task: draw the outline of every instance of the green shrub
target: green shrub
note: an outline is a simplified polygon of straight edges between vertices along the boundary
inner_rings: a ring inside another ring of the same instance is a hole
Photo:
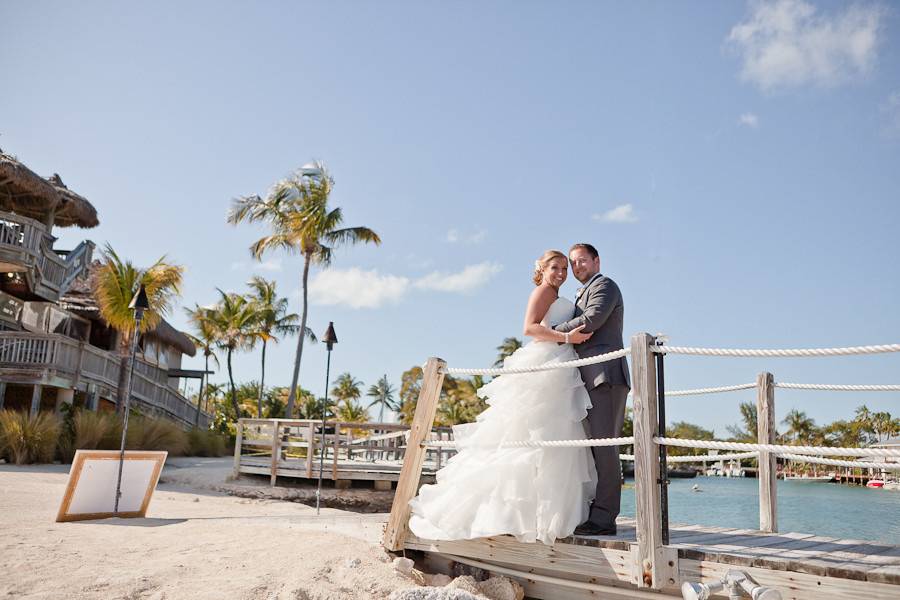
[[[0,410],[0,452],[17,465],[39,462],[47,463],[53,460],[57,447],[61,426],[59,418],[55,414],[43,412],[33,416],[24,411]]]
[[[129,416],[128,430],[126,438],[126,448],[134,450],[167,450],[170,456],[176,456],[183,455],[188,449],[189,445],[187,432],[174,422],[163,419],[154,419],[136,415]]]
[[[82,410],[77,412],[74,419],[75,443],[77,449],[114,449],[120,447],[121,433],[121,417],[115,413],[88,411]]]
[[[214,431],[197,429],[196,428],[187,432],[189,443],[188,454],[192,456],[219,457],[227,455],[226,437]]]

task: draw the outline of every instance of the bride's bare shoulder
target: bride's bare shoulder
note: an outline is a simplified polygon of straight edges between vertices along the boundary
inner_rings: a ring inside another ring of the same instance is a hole
[[[547,285],[538,285],[531,293],[529,299],[529,304],[544,304],[548,305],[553,303],[558,297],[558,292],[553,288]]]

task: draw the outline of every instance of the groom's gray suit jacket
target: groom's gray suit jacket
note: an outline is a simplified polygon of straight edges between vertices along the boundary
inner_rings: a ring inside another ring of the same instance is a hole
[[[574,346],[579,357],[585,358],[623,349],[623,333],[624,305],[622,295],[618,286],[611,278],[598,273],[582,290],[576,299],[575,315],[573,319],[557,325],[553,329],[562,332],[568,332],[584,324],[583,333],[594,333],[586,342]],[[623,357],[616,360],[580,367],[581,375],[589,391],[605,382],[611,385],[624,385],[630,388],[630,376],[626,359]]]

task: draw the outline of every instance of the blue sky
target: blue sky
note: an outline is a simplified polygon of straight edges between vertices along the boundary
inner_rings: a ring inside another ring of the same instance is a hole
[[[187,267],[183,305],[215,301],[215,287],[239,291],[254,272],[275,279],[299,312],[299,258],[277,254],[254,264],[246,248],[263,230],[224,223],[232,197],[260,192],[312,158],[326,161],[336,181],[333,202],[344,208],[347,225],[367,224],[382,236],[383,246],[343,248],[328,272],[314,271],[310,324],[320,334],[331,319],[341,340],[333,356],[333,372],[349,371],[369,385],[385,372],[398,386],[400,372],[436,354],[457,367],[489,366],[503,337],[519,335],[533,261],[545,250],[588,240],[600,249],[603,271],[619,282],[626,298],[626,332],[665,332],[673,344],[733,347],[805,347],[895,343],[900,339],[897,227],[900,222],[900,20],[892,5],[789,1],[748,3],[455,2],[333,3],[161,2],[140,6],[109,2],[5,2],[0,5],[0,146],[42,174],[56,173],[98,207],[101,225],[92,231],[58,230],[60,248],[73,247],[86,236],[146,266],[162,254]],[[840,383],[899,383],[900,356],[768,360],[674,357],[667,362],[667,382],[672,389],[741,383],[768,369],[781,381]],[[821,422],[850,416],[857,404],[900,412],[898,394],[845,394],[780,390],[776,399],[778,417],[797,406]],[[738,421],[737,402],[755,397],[749,392],[671,400],[668,415],[717,429]],[[304,355],[300,384],[321,394],[324,386],[325,347],[313,345]],[[267,380],[288,385],[294,344],[289,340],[271,351]],[[258,377],[258,352],[234,360],[239,380]],[[573,296],[577,284],[571,276],[562,293]],[[170,320],[185,327],[180,310]]]

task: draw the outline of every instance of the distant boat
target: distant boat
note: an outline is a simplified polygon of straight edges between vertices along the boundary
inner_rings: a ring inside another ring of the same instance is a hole
[[[882,489],[896,491],[900,491],[900,481],[886,481],[884,484]]]
[[[795,475],[785,476],[785,480],[795,481],[802,482],[833,482],[835,478],[833,474],[816,476],[804,474],[802,475]]]
[[[873,488],[882,488],[886,485],[883,479],[872,479],[867,482],[866,487]]]
[[[696,470],[691,468],[670,468],[667,472],[669,478],[695,478],[698,474]]]

